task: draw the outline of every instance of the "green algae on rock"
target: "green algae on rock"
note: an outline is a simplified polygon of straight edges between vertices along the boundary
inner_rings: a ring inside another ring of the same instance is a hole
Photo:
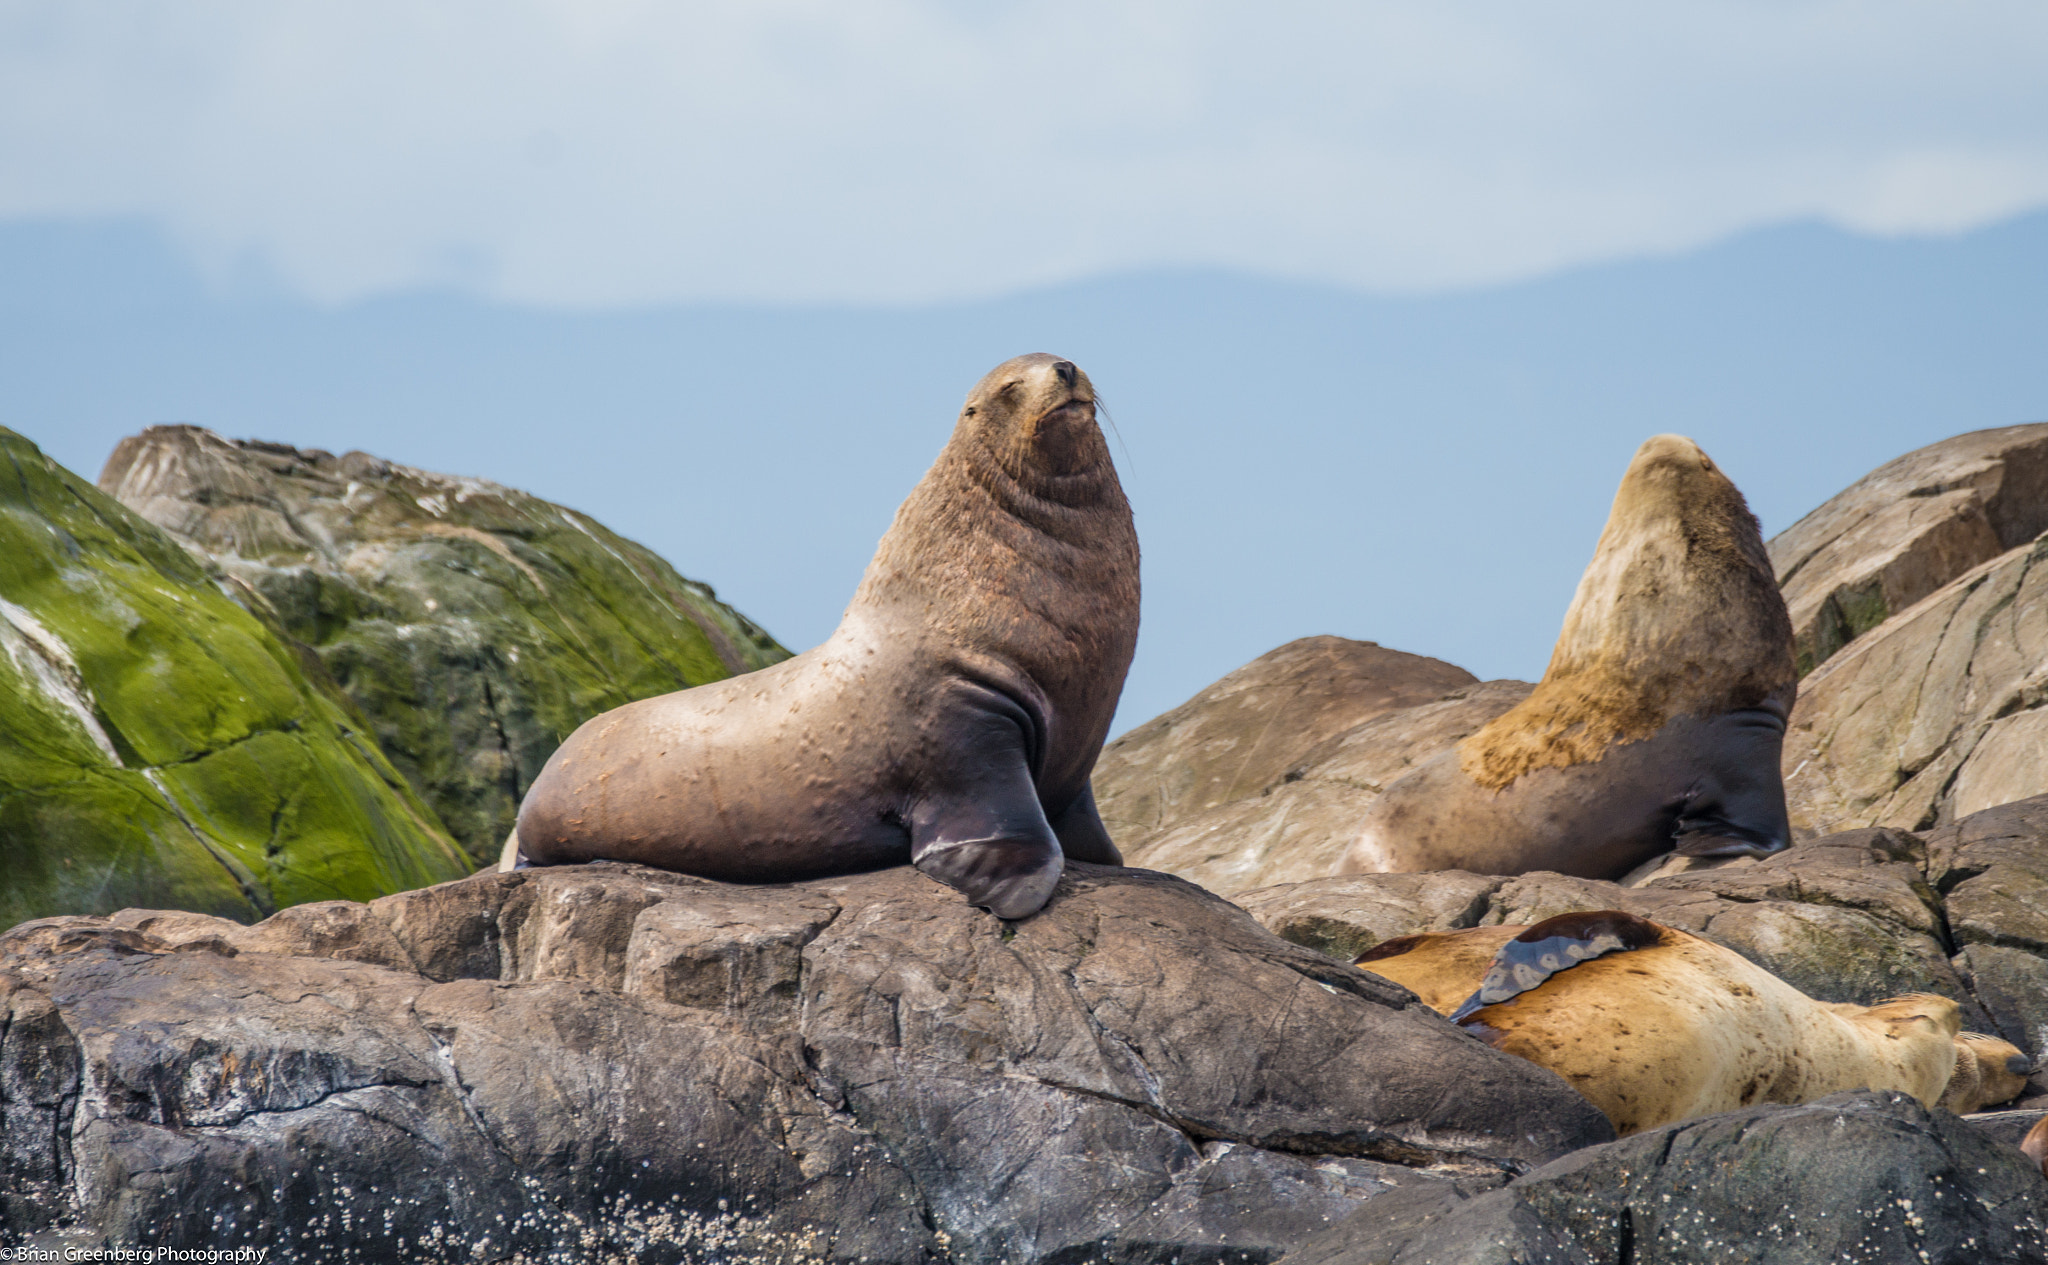
[[[228,440],[196,426],[163,426],[121,441],[100,477],[101,488],[220,565],[250,609],[311,650],[369,721],[379,743],[477,862],[494,859],[526,788],[561,741],[583,720],[626,702],[727,678],[789,657],[767,634],[655,554],[576,511],[484,480],[433,474],[355,452],[339,455],[276,444]]]
[[[345,700],[307,671],[294,651],[220,591],[203,566],[161,532],[49,459],[19,434],[0,433],[0,719],[0,928],[40,915],[104,912],[141,902],[250,919],[311,899],[365,899],[458,877],[471,867],[428,809],[371,741]]]

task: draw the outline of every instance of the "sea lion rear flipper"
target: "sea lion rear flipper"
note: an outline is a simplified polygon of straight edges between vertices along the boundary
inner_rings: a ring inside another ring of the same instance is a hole
[[[1792,838],[1782,779],[1778,774],[1785,725],[1783,709],[1774,701],[1762,707],[1736,710],[1712,721],[1711,765],[1696,781],[1681,804],[1674,832],[1676,853],[1689,857],[1769,856],[1787,848]]]
[[[1064,853],[1068,858],[1096,864],[1121,866],[1125,862],[1099,815],[1091,784],[1084,784],[1083,791],[1066,810],[1050,823]]]
[[[962,892],[970,902],[1008,920],[1034,914],[1050,896],[1065,865],[1061,845],[1044,814],[1028,766],[1021,732],[1011,718],[998,713],[977,715],[971,723],[974,732],[955,735],[947,748],[953,757],[944,768],[933,770],[908,814],[914,867]]]
[[[1485,1007],[1505,1002],[1542,984],[1554,974],[1614,951],[1626,951],[1655,946],[1663,941],[1663,929],[1654,923],[1623,911],[1604,910],[1568,913],[1536,923],[1501,947],[1478,989],[1448,1017],[1459,1023]]]

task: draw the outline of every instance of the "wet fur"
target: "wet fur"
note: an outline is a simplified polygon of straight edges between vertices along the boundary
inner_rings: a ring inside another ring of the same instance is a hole
[[[1462,1025],[1488,1043],[1556,1071],[1603,1111],[1620,1135],[1760,1102],[1799,1103],[1850,1088],[1898,1089],[1932,1106],[1949,1091],[1959,1057],[1975,1057],[1960,1040],[1957,1004],[1929,994],[1895,998],[1868,1007],[1815,1001],[1725,947],[1613,910],[1564,917],[1639,928],[1627,938],[1644,947],[1612,949],[1590,960],[1566,964],[1501,1003],[1470,1008]],[[1553,941],[1575,934],[1570,923],[1552,920],[1531,928],[1485,928],[1412,937],[1400,950],[1360,959],[1363,968],[1408,987],[1439,1013],[1455,1013],[1513,946]]]

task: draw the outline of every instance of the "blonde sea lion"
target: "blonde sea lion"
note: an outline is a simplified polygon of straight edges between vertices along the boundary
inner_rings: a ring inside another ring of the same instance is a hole
[[[2048,1116],[2045,1116],[2031,1127],[2021,1140],[2020,1148],[2024,1154],[2040,1168],[2044,1177],[2048,1177]]]
[[[1134,524],[1098,424],[1092,383],[1069,361],[1038,353],[1004,362],[973,388],[946,448],[897,513],[838,628],[823,645],[762,671],[623,706],[584,723],[550,759],[524,799],[509,852],[537,865],[629,860],[725,881],[779,882],[911,863],[1005,919],[1032,914],[1049,898],[1067,857],[1113,865],[1122,861],[1096,811],[1088,778],[1106,735],[1137,639],[1140,562]]]
[[[1359,835],[1338,864],[1337,874],[1459,869],[1496,875],[1546,870],[1595,879],[1615,879],[1655,855],[1675,849],[1687,856],[1769,855],[1789,845],[1790,831],[1780,766],[1783,735],[1796,690],[1792,628],[1755,520],[1734,484],[1687,438],[1664,434],[1641,445],[1618,490],[1606,528],[1571,605],[1544,679],[1523,702],[1395,782],[1364,814]]]
[[[1569,913],[1526,927],[1492,927],[1403,937],[1377,945],[1358,959],[1359,967],[1394,981],[1489,1044],[1556,1071],[1607,1115],[1619,1135],[1762,1102],[1797,1104],[1849,1088],[1891,1089],[1907,1093],[1929,1106],[1951,1100],[1977,1111],[2002,1089],[2008,1098],[2024,1084],[2024,1055],[1996,1038],[1960,1033],[1959,1007],[1947,998],[1918,993],[1865,1006],[1817,1002],[1725,947],[1621,911]],[[1959,1062],[1966,1084],[1954,1086]]]

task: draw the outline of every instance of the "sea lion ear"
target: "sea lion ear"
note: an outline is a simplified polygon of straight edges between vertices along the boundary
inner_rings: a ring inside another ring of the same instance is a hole
[[[1485,1007],[1504,1002],[1541,985],[1553,975],[1609,953],[1651,947],[1663,943],[1665,929],[1654,923],[1619,910],[1572,912],[1536,923],[1501,947],[1477,991],[1449,1015],[1452,1022],[1462,1022]]]

